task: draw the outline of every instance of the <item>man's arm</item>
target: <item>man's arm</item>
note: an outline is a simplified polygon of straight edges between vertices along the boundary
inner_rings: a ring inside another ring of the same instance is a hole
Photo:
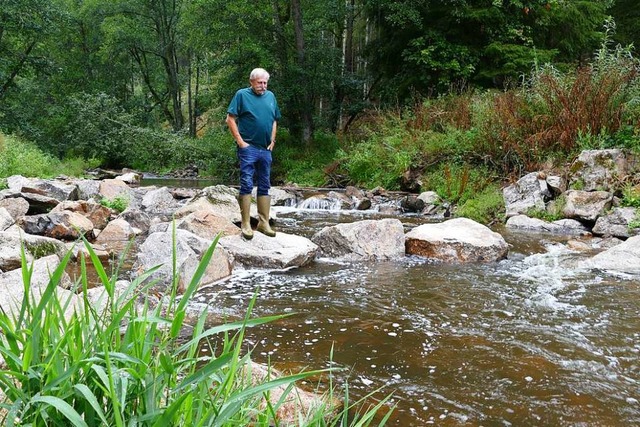
[[[274,121],[273,123],[271,135],[271,142],[269,146],[266,148],[271,151],[272,151],[275,145],[277,129],[277,121]]]
[[[237,144],[240,148],[244,148],[249,145],[243,140],[239,132],[239,131],[235,116],[228,113],[225,121],[232,135]]]

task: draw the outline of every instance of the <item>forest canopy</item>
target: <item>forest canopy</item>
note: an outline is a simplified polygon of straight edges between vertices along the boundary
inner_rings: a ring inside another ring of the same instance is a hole
[[[247,84],[249,70],[259,65],[271,73],[270,89],[276,93],[283,112],[282,128],[294,139],[309,148],[318,133],[343,134],[370,110],[396,110],[445,95],[472,89],[505,89],[520,86],[535,65],[551,64],[559,70],[570,70],[589,63],[603,40],[607,22],[612,42],[630,46],[640,39],[640,13],[632,0],[344,0],[258,0],[229,2],[218,0],[4,0],[0,16],[0,131],[26,138],[57,157],[79,156],[98,160],[108,166],[150,166],[155,161],[139,150],[150,145],[155,156],[173,158],[182,156],[175,148],[221,127],[225,108],[234,91]]]

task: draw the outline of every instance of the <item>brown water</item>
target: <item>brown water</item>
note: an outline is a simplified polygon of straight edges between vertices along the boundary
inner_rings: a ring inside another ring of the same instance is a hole
[[[291,317],[250,331],[247,347],[253,349],[253,358],[293,372],[330,367],[347,368],[335,375],[335,385],[349,384],[351,398],[359,398],[382,386],[376,398],[392,393],[391,404],[398,405],[387,425],[406,426],[640,426],[640,277],[614,276],[581,269],[578,264],[583,255],[568,251],[560,239],[500,231],[511,245],[509,259],[490,265],[444,265],[411,256],[395,262],[342,263],[321,259],[306,267],[284,271],[236,270],[232,279],[204,290],[196,299],[230,316],[242,316],[254,292],[259,292],[256,316],[289,313]],[[365,218],[362,213],[310,212],[280,213],[277,225],[283,230],[308,236],[323,226]],[[422,221],[418,218],[402,218],[407,229]]]

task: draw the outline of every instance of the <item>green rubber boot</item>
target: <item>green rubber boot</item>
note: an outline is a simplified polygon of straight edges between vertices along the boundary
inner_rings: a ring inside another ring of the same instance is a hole
[[[270,226],[269,222],[270,214],[270,200],[271,200],[270,196],[257,196],[257,205],[259,221],[257,226],[257,230],[267,236],[271,237],[275,237],[276,233]]]
[[[251,195],[249,194],[247,195],[240,195],[238,198],[241,214],[241,226],[242,236],[247,240],[251,240],[253,237],[253,231],[251,226],[250,217]]]

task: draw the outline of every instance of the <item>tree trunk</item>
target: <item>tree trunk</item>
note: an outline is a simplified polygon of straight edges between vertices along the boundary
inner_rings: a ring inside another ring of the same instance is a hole
[[[299,71],[297,74],[299,77],[299,84],[303,91],[302,96],[298,99],[301,133],[301,137],[305,145],[310,145],[313,134],[313,121],[312,116],[314,105],[313,98],[308,90],[305,90],[309,82],[306,76],[305,51],[302,10],[300,4],[300,0],[291,0],[292,13],[294,26],[294,32],[296,55],[296,61]]]

